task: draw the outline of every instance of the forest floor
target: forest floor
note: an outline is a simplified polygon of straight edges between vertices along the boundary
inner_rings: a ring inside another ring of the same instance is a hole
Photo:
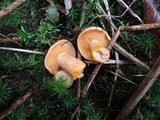
[[[116,1],[108,0],[35,0],[2,0],[0,3],[0,86],[0,119],[9,120],[64,120],[68,119],[83,120],[143,120],[160,120],[160,82],[159,78],[160,70],[160,51],[159,30],[160,26],[159,19],[159,0],[118,0]],[[57,80],[45,67],[44,61],[49,48],[61,39],[66,39],[72,43],[76,51],[76,57],[86,64],[83,77],[74,81],[71,87],[67,88],[63,80]],[[111,39],[109,43],[106,47],[110,52],[110,56],[109,60],[103,63],[95,62],[85,59],[79,51],[77,45],[77,39],[80,33],[85,29],[93,26],[99,27],[108,33]]]

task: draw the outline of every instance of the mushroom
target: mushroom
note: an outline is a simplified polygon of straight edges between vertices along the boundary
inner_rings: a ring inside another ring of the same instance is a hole
[[[61,73],[57,73],[62,70],[67,74],[73,78],[73,80],[77,79],[78,78],[83,77],[83,71],[86,66],[86,64],[82,61],[74,57],[76,56],[75,50],[72,44],[68,40],[64,39],[63,39],[61,40],[60,40],[50,47],[46,55],[44,63],[47,70],[52,74],[56,75]]]
[[[80,33],[77,40],[78,48],[81,54],[84,58],[88,60],[95,61],[103,63],[107,61],[109,59],[110,55],[110,51],[106,48],[109,43],[111,39],[107,32],[101,28],[99,27],[91,27],[87,28]]]

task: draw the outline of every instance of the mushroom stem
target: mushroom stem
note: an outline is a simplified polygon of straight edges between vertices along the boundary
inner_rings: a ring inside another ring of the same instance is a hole
[[[90,47],[91,53],[94,60],[102,63],[107,61],[109,59],[110,55],[110,51],[105,47],[97,40],[93,40],[92,42],[91,40]]]
[[[55,74],[55,78],[58,80],[59,79],[63,79],[61,80],[65,81],[66,87],[69,88],[73,83],[73,78],[70,76],[72,75],[70,75],[64,71],[62,70],[60,71]]]
[[[74,80],[78,78],[83,77],[83,73],[82,73],[86,65],[85,63],[74,57],[64,52],[65,53],[61,53],[58,57],[58,64],[63,70],[67,72],[72,76]]]

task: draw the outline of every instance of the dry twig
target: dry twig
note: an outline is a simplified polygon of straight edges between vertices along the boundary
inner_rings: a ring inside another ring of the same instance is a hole
[[[0,47],[1,50],[7,50],[12,51],[23,52],[27,53],[40,54],[44,54],[44,52],[33,51],[31,50],[22,49],[14,48],[4,47]]]
[[[152,29],[156,29],[160,28],[160,22],[156,22],[158,23],[144,24],[137,25],[129,26],[120,27],[120,31],[136,31],[143,30],[143,31]]]
[[[16,1],[2,10],[0,12],[0,19],[4,17],[9,14],[9,13],[13,11],[27,1],[28,0],[16,0]]]
[[[16,37],[10,36],[6,36],[4,37],[0,37],[0,43],[13,42],[17,42],[21,40],[21,37]]]
[[[135,57],[131,54],[128,52],[123,48],[116,43],[113,45],[113,46],[115,50],[116,50],[122,54],[136,64],[140,65],[148,69],[149,69],[149,66],[142,62],[142,61]]]
[[[24,103],[24,102],[30,98],[33,93],[34,92],[30,91],[28,92],[24,95],[18,98],[9,108],[4,111],[5,112],[0,113],[0,120],[4,118],[8,115],[14,110]]]
[[[122,0],[117,0],[117,1],[121,6],[126,8],[131,14],[131,15],[137,19],[140,23],[144,23],[143,22],[140,17],[131,10],[130,7],[128,7],[126,3]]]

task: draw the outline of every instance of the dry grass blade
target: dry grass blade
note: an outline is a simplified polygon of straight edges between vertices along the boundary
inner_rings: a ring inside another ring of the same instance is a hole
[[[21,105],[27,100],[30,98],[33,93],[34,92],[30,91],[28,92],[24,95],[18,98],[9,108],[0,114],[0,120],[4,118],[8,115],[15,109],[19,107]]]

